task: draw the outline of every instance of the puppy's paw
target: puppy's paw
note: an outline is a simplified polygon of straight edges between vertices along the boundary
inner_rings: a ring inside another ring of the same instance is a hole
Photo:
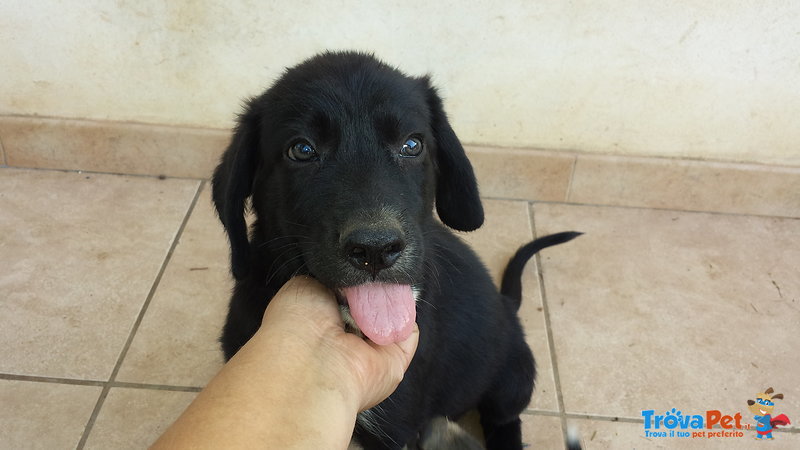
[[[457,424],[444,417],[437,417],[430,422],[421,435],[418,448],[421,450],[483,450],[484,446],[479,443],[476,439]]]

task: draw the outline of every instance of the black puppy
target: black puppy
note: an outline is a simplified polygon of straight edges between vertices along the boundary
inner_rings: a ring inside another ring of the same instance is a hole
[[[444,226],[468,232],[482,226],[484,215],[472,168],[444,112],[441,100],[427,78],[411,78],[363,53],[324,53],[289,69],[267,92],[249,101],[213,179],[213,200],[231,243],[232,270],[236,283],[221,341],[226,359],[231,358],[258,329],[268,300],[294,274],[309,274],[337,293],[346,323],[380,345],[407,338],[416,320],[420,329],[420,344],[404,379],[389,399],[359,416],[353,437],[367,449],[395,449],[414,445],[419,434],[434,416],[454,418],[477,406],[489,449],[521,449],[520,413],[530,401],[535,375],[534,361],[516,315],[520,301],[519,277],[526,260],[538,249],[567,241],[578,234],[566,233],[532,243],[509,267],[503,295],[499,294],[482,263],[469,247],[433,218],[434,205]],[[244,213],[250,197],[256,219],[248,233]]]

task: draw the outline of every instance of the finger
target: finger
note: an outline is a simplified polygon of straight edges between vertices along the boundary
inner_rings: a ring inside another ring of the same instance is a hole
[[[413,331],[407,339],[393,344],[381,346],[370,341],[371,346],[376,350],[376,354],[384,361],[385,367],[387,367],[394,381],[398,383],[402,380],[403,375],[408,368],[417,348],[419,337],[419,328],[415,322]]]
[[[410,336],[405,340],[398,343],[397,344],[407,360],[405,363],[406,370],[411,361],[416,351],[419,341],[420,331],[417,323],[414,323],[414,327],[412,332]]]
[[[331,297],[331,292],[322,284],[313,278],[304,275],[300,275],[289,279],[281,288],[275,296],[287,295],[291,297],[297,297],[301,295],[305,298],[312,302],[323,300]]]
[[[271,315],[278,316],[288,315],[300,316],[308,319],[337,322],[341,320],[338,306],[333,293],[315,279],[307,276],[295,276],[285,283],[272,299],[268,307],[268,313],[265,318]]]
[[[373,351],[369,352],[371,363],[367,367],[371,368],[366,375],[366,383],[361,384],[365,387],[369,386],[364,394],[360,410],[365,410],[379,403],[389,396],[396,390],[409,366],[417,347],[419,336],[419,330],[415,323],[414,330],[406,340],[393,344],[382,346],[369,342]]]
[[[412,358],[418,345],[419,335],[419,329],[418,324],[414,323],[412,332],[409,337],[402,341],[387,345],[380,345],[371,341],[367,341],[378,353],[383,354],[385,358],[395,358],[405,363],[406,369]]]

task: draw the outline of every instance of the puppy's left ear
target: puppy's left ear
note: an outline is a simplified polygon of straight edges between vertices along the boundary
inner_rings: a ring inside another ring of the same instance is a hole
[[[484,214],[477,183],[472,167],[459,140],[449,122],[443,107],[443,103],[435,88],[431,86],[429,81],[426,77],[423,81],[427,88],[427,100],[431,115],[431,126],[436,146],[435,163],[437,170],[436,199],[436,210],[443,223],[449,227],[461,231],[472,231],[477,229],[483,224]]]
[[[231,253],[231,271],[237,280],[244,278],[250,271],[250,253],[246,222],[244,217],[247,199],[251,196],[253,182],[258,161],[259,127],[259,115],[257,111],[256,98],[248,102],[244,113],[240,115],[231,143],[223,155],[220,163],[215,170],[212,179],[212,197],[220,220],[229,238]]]

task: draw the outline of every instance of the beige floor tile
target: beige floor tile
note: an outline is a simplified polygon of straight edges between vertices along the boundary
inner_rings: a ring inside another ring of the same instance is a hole
[[[134,339],[117,377],[120,381],[189,386],[203,386],[222,366],[222,354],[217,340],[226,316],[232,283],[228,268],[228,243],[211,204],[210,187],[206,186],[201,194]]]
[[[0,372],[20,374],[102,380],[108,379],[133,323],[149,291],[198,186],[197,181],[24,170],[5,168],[0,171],[0,257],[3,269],[0,273],[0,290],[5,298],[0,304]]]
[[[7,165],[5,152],[4,149],[2,142],[2,136],[0,136],[0,165],[4,165],[3,166]]]
[[[175,421],[195,397],[197,393],[139,389],[111,388],[86,442],[86,449],[116,450],[120,449],[143,449],[150,445]]]
[[[0,134],[7,156],[8,164],[12,166],[61,169],[200,178],[209,178],[220,156],[230,140],[230,132],[223,130],[174,127],[128,123],[18,117],[0,117]]]
[[[522,429],[523,443],[528,445],[531,449],[561,449],[564,445],[560,418],[556,417],[541,415],[532,415],[526,414],[522,416]]]
[[[800,168],[784,168],[764,166],[646,158],[609,157],[582,155],[577,160],[569,198],[570,202],[581,203],[658,208],[793,217],[800,217]]]
[[[565,201],[575,158],[572,154],[530,150],[476,147],[468,147],[467,152],[478,179],[481,195],[487,197],[521,199],[544,201]]]
[[[559,411],[554,373],[551,358],[551,350],[549,345],[541,298],[537,270],[533,260],[526,266],[523,276],[523,300],[519,312],[519,316],[526,334],[526,341],[533,352],[536,363],[537,375],[535,389],[532,400],[528,408],[534,410]]]
[[[746,412],[746,400],[770,386],[789,393],[775,412],[800,411],[800,392],[795,392],[800,364],[795,343],[800,335],[800,279],[796,273],[800,263],[800,220],[623,208],[536,204],[534,218],[536,232],[545,233],[571,228],[587,234],[541,258],[564,402],[565,411],[625,417],[641,418],[641,410],[665,411],[674,407],[691,414],[715,408],[729,413]]]
[[[484,200],[486,220],[484,226],[475,232],[458,234],[470,244],[487,266],[498,287],[505,266],[518,248],[532,239],[528,203],[523,201],[491,200]],[[554,411],[558,409],[552,367],[535,263],[531,261],[526,267],[523,277],[523,300],[520,310],[520,317],[526,332],[526,337],[536,359],[538,373],[536,390],[530,408]]]
[[[530,223],[530,216],[527,202],[510,200],[489,200],[484,199],[483,203],[485,215],[484,225],[476,231],[466,233],[462,232],[455,233],[470,245],[487,267],[496,285],[499,286],[503,272],[508,262],[518,248],[531,240],[533,235]]]
[[[774,433],[775,439],[769,442],[756,442],[752,431],[743,431],[744,436],[720,437],[716,435],[711,438],[707,435],[687,438],[675,436],[657,437],[645,435],[643,425],[639,423],[618,422],[576,419],[569,422],[579,433],[581,440],[582,448],[586,450],[601,449],[634,449],[638,448],[683,449],[754,449],[758,448],[783,449],[793,449],[800,448],[800,434],[781,432]],[[724,430],[712,428],[711,432],[715,433]]]
[[[96,386],[85,386],[19,381],[0,380],[0,444],[0,448],[9,449],[59,449],[74,448],[79,442],[102,389]]]

